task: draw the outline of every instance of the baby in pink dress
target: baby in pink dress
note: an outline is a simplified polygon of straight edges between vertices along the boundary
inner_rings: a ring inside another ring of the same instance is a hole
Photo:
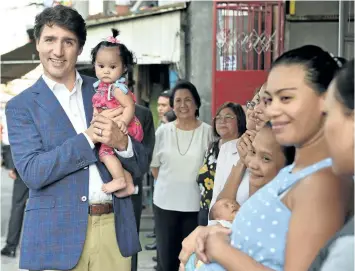
[[[95,66],[96,75],[99,80],[94,85],[96,92],[92,99],[94,110],[94,115],[99,114],[102,110],[123,107],[123,112],[117,124],[122,132],[129,135],[138,141],[142,141],[143,137],[143,130],[141,124],[135,115],[135,104],[136,100],[134,95],[128,88],[124,77],[133,64],[133,58],[132,54],[125,45],[119,42],[116,38],[118,31],[112,28],[113,36],[99,43],[92,51],[92,61]],[[105,165],[109,171],[113,179],[110,183],[103,184],[102,189],[105,193],[114,193],[118,197],[123,197],[128,196],[134,193],[134,186],[131,174],[124,169],[112,148],[102,143],[99,152],[100,159]],[[100,132],[105,133],[102,129]]]

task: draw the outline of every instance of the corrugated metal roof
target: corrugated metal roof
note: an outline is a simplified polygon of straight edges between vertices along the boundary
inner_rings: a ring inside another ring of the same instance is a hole
[[[148,17],[142,17],[138,20],[126,20],[112,21],[109,25],[103,24],[98,25],[95,27],[88,28],[87,40],[82,53],[79,57],[79,62],[84,63],[90,63],[91,50],[101,41],[111,34],[111,27],[116,28],[120,31],[119,40],[127,46],[127,48],[133,52],[137,59],[137,64],[151,64],[176,63],[180,61],[181,49],[182,40],[184,36],[181,30],[181,13],[179,9],[178,12],[168,13],[162,13],[158,16]]]
[[[93,19],[87,19],[86,22],[87,27],[89,28],[106,24],[119,22],[138,19],[144,17],[157,15],[181,10],[186,9],[187,5],[186,2],[180,2],[182,3],[177,3],[154,8],[145,10],[138,13],[131,14],[124,16],[116,16],[108,17]]]

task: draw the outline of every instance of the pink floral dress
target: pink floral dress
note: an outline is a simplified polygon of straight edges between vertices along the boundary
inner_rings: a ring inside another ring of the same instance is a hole
[[[130,95],[136,103],[136,99],[133,93],[130,91],[125,83],[125,79],[126,78],[122,77],[113,84],[101,82],[100,80],[94,83],[93,85],[96,92],[92,99],[93,107],[96,108],[100,112],[105,109],[112,109],[121,106],[118,100],[114,98],[113,92],[116,87],[120,89],[125,95]],[[144,136],[142,126],[140,122],[135,115],[134,117],[127,127],[129,135],[139,142],[141,142]],[[105,155],[114,155],[114,152],[112,148],[104,144],[102,144],[99,151],[99,156],[101,157]]]

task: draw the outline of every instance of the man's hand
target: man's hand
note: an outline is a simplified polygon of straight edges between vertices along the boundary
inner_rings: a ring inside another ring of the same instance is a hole
[[[11,169],[8,174],[8,175],[11,179],[15,180],[17,177],[16,171],[13,169]]]
[[[98,109],[95,107],[93,109],[93,117],[97,116],[99,113]]]
[[[121,116],[124,110],[124,109],[121,105],[120,107],[112,109],[107,109],[102,111],[100,114],[101,115],[112,120],[117,123],[121,122],[120,121]]]
[[[90,138],[94,144],[98,143],[102,143],[119,150],[119,151],[123,151],[127,149],[128,139],[127,135],[123,134],[116,123],[112,120],[106,117],[105,118],[102,114],[98,114],[100,115],[95,116],[92,121],[90,126],[85,132]]]

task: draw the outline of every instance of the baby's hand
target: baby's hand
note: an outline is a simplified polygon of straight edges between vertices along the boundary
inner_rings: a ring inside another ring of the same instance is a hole
[[[116,122],[119,128],[122,132],[122,133],[127,134],[128,134],[127,124],[126,126],[125,122],[121,121],[118,121]]]

